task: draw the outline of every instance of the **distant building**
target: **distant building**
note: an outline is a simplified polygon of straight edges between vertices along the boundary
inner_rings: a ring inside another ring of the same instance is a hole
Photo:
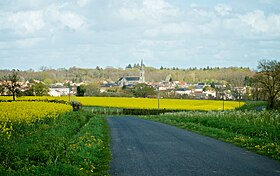
[[[71,89],[67,88],[49,88],[49,93],[47,93],[51,96],[52,96],[56,97],[69,95],[69,90]]]
[[[181,95],[190,95],[192,92],[193,91],[187,88],[179,88],[177,89],[176,89],[175,93]]]
[[[145,83],[145,72],[144,68],[143,59],[141,61],[140,74],[140,80],[139,78],[140,83]]]
[[[124,76],[120,78],[117,82],[117,85],[121,87],[126,86],[133,86],[140,83],[145,83],[145,72],[144,67],[143,60],[141,60],[140,72],[140,76]]]

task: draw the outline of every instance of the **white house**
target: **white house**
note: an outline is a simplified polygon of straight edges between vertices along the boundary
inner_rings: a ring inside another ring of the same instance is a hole
[[[47,93],[51,96],[56,96],[54,97],[63,96],[69,95],[70,90],[68,89],[70,88],[49,88],[49,93]]]
[[[192,92],[193,91],[187,88],[178,88],[175,92],[177,93],[175,94],[186,95],[184,94],[190,95]]]

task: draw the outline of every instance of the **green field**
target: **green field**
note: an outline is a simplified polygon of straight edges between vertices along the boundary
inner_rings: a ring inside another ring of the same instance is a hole
[[[83,110],[81,111],[71,111],[54,118],[44,118],[40,121],[26,122],[21,121],[21,123],[13,122],[13,127],[11,135],[7,138],[2,136],[0,139],[0,175],[108,175],[110,157],[109,142],[109,130],[104,116],[95,115],[88,111]]]
[[[158,99],[144,98],[132,98],[110,97],[70,97],[70,100],[74,99],[79,101],[85,106],[93,106],[112,107],[125,108],[148,109],[158,109]],[[240,106],[244,105],[244,101],[239,104],[239,102],[233,101],[209,100],[197,100],[175,99],[160,99],[160,109],[181,110],[206,110],[204,111],[213,110],[228,110],[238,108],[240,104]],[[68,101],[69,97],[61,97],[57,98],[53,97],[19,97],[18,100],[23,100],[42,99],[40,100],[49,99],[60,99]],[[11,97],[0,97],[0,99],[7,99],[11,100]]]

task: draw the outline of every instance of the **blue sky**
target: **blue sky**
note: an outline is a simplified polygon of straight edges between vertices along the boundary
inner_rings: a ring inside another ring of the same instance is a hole
[[[181,68],[215,66],[223,67],[238,66],[256,68],[258,61],[262,59],[280,59],[280,0],[237,0],[233,1],[225,0],[213,0],[209,1],[201,0],[76,0],[0,0],[0,69],[10,69],[15,68],[23,70],[32,68],[36,70],[43,66],[54,68],[68,68],[73,66],[85,68],[105,67],[110,66],[122,68],[129,64],[139,63],[142,58],[146,65],[156,67],[177,67]]]

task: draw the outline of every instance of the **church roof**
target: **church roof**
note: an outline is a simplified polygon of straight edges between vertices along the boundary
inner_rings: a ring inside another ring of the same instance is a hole
[[[135,81],[139,81],[140,79],[140,77],[130,76],[123,76],[125,77],[121,77],[118,81],[122,81],[120,80],[125,79],[127,81],[133,81],[131,82]]]
[[[124,78],[128,81],[139,81],[140,79],[140,77],[126,77]]]

